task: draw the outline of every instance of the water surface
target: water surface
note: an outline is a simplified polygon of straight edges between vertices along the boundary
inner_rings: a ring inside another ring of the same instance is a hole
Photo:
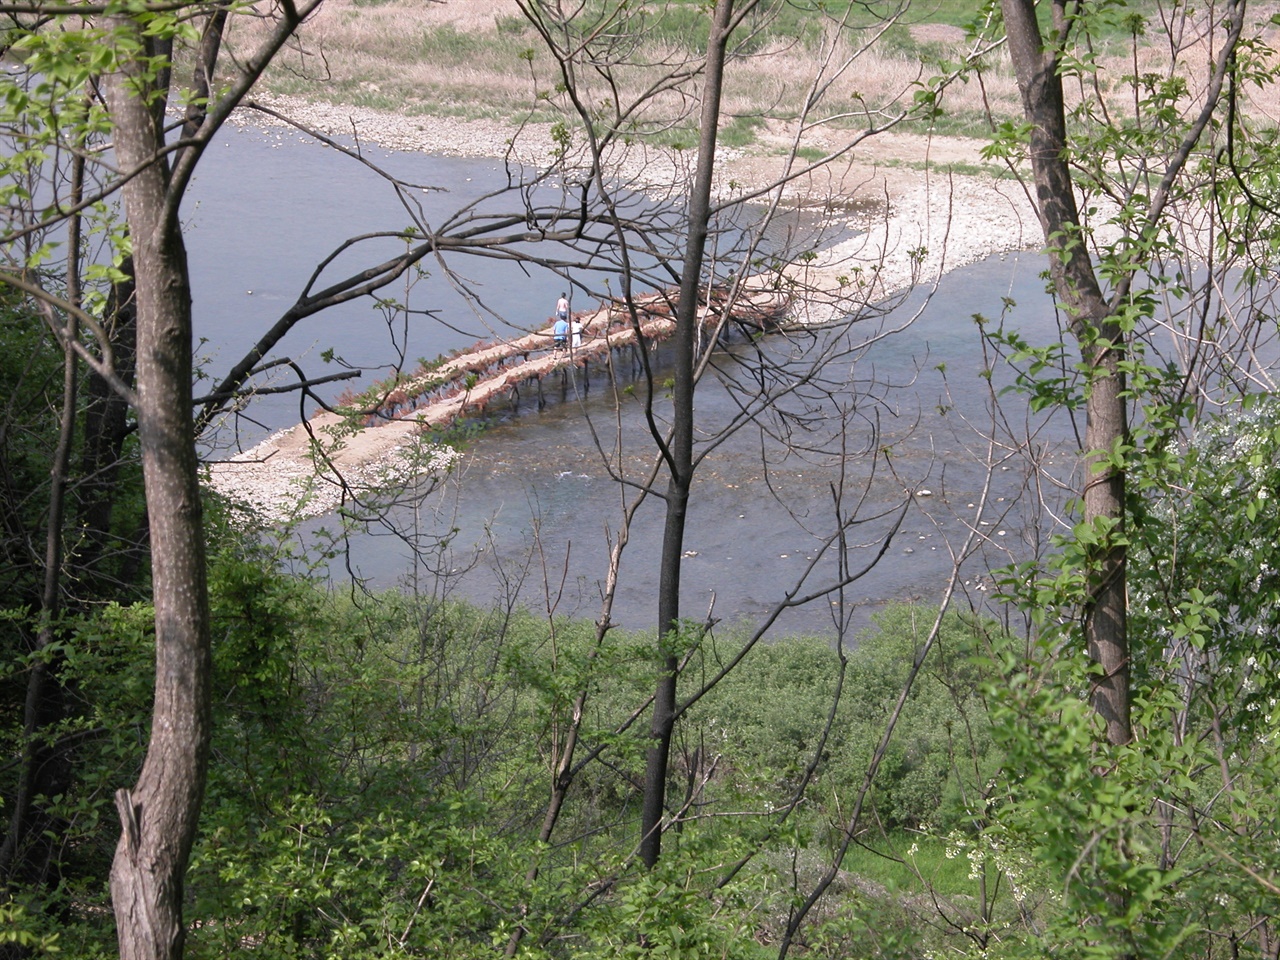
[[[845,569],[871,569],[841,594],[829,594],[779,617],[776,632],[834,633],[837,615],[853,610],[854,626],[865,623],[866,612],[894,599],[936,600],[954,564],[953,551],[975,530],[981,535],[961,578],[978,601],[985,570],[1025,551],[1041,534],[1023,458],[1002,456],[1036,428],[1045,453],[1069,469],[1071,437],[1066,423],[1045,434],[1016,396],[1002,401],[1006,423],[992,436],[993,392],[975,313],[997,320],[1008,297],[1018,329],[1039,342],[1059,337],[1035,256],[996,257],[946,276],[935,294],[918,289],[889,317],[855,325],[823,371],[834,391],[802,393],[780,404],[793,418],[747,427],[709,453],[695,480],[682,569],[685,616],[756,623],[789,594],[818,592],[841,575],[833,550],[804,574],[834,529],[837,508],[847,523]],[[352,575],[379,587],[408,582],[485,603],[517,595],[527,605],[595,618],[612,538],[633,488],[611,480],[606,460],[638,481],[655,453],[638,401],[627,396],[618,409],[599,370],[590,380],[551,378],[543,395],[564,398],[539,412],[526,396],[522,412],[503,411],[465,446],[465,458],[446,488],[425,504],[392,512],[388,524],[355,537],[334,578]],[[400,230],[411,214],[378,176],[335,152],[289,136],[231,129],[202,165],[186,215],[202,352],[213,375],[238,358],[295,299],[319,263],[350,236]],[[334,371],[319,355],[326,350],[363,369],[361,384],[388,370],[545,322],[565,281],[554,272],[488,260],[428,264],[430,275],[398,293],[418,312],[382,309],[366,300],[305,320],[276,352],[305,362],[310,377]],[[431,222],[508,183],[501,163],[377,152],[376,162],[410,181],[444,188],[413,195]],[[612,619],[628,627],[653,627],[663,508],[653,496],[636,513]],[[751,373],[753,350],[724,351],[696,397],[699,425],[707,433],[740,410],[734,381]],[[263,397],[222,432],[249,442],[315,409],[295,397]],[[400,242],[371,238],[327,268],[321,286],[374,257],[392,255]],[[906,329],[859,351],[879,324],[894,328],[920,312]],[[429,545],[448,539],[449,549],[424,556],[410,549],[404,536]],[[911,492],[916,494],[890,544],[885,542]],[[977,513],[989,475],[995,478],[984,514]],[[770,346],[780,360],[792,348],[782,341]]]

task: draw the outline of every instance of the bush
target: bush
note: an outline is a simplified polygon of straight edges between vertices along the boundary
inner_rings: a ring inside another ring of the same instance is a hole
[[[706,736],[744,786],[783,794],[796,788],[809,765],[815,763],[820,795],[835,809],[847,809],[860,785],[934,614],[911,606],[896,606],[879,615],[848,655],[838,709],[831,715],[841,668],[841,654],[823,640],[808,638],[781,641],[753,652],[701,705],[698,715]],[[949,614],[901,715],[874,784],[874,810],[889,829],[918,829],[926,824],[945,830],[968,821],[981,807],[979,787],[998,762],[988,734],[984,708],[976,696],[977,672],[970,659],[980,626],[958,615]]]

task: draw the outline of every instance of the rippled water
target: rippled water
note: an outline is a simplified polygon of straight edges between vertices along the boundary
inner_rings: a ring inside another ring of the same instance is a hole
[[[854,513],[860,522],[850,530],[850,569],[871,568],[842,595],[854,627],[865,625],[868,614],[890,600],[939,598],[958,550],[972,530],[978,534],[959,582],[974,602],[982,602],[986,571],[1027,553],[1041,531],[1031,506],[1044,491],[1032,490],[1024,458],[1009,449],[1028,423],[1025,403],[1015,396],[1004,398],[1008,442],[991,446],[990,394],[974,315],[1009,295],[1019,302],[1020,330],[1042,338],[1056,335],[1034,258],[1007,258],[968,267],[946,280],[909,330],[878,344],[859,365],[857,390],[873,379],[880,385],[871,406],[880,428],[874,435],[868,420],[855,420],[847,442],[872,449],[845,462],[846,507],[866,490]],[[611,534],[618,526],[624,490],[606,470],[600,448],[611,452],[618,435],[612,402],[598,380],[585,400],[576,402],[569,387],[565,401],[495,423],[469,443],[464,464],[433,510],[401,511],[397,526],[432,536],[458,531],[443,569],[460,573],[447,588],[481,602],[501,599],[520,580],[522,601],[541,609],[549,595],[559,612],[597,617]],[[799,587],[802,575],[833,530],[832,484],[839,479],[836,437],[803,456],[749,427],[708,456],[695,481],[682,569],[685,616],[758,623],[793,589],[802,597],[837,576],[835,556],[819,562]],[[651,628],[656,620],[656,583],[664,514],[661,501],[653,497],[639,510],[626,553],[613,619],[627,626]],[[381,584],[416,573],[426,583],[433,574],[430,563],[413,567],[408,548],[384,530],[353,541],[353,568]],[[834,634],[833,599],[829,595],[780,615],[773,631]],[[622,404],[623,461],[634,472],[653,455],[637,402]],[[715,377],[699,387],[697,407],[701,424],[721,422],[737,408],[730,391]],[[1038,442],[1064,472],[1070,470],[1072,441],[1061,427],[1048,432],[1041,424]],[[907,490],[926,491],[909,506],[891,543],[884,544]],[[900,308],[914,311],[922,294]],[[891,446],[889,457],[873,455]]]
[[[846,490],[850,568],[872,567],[842,596],[860,626],[867,612],[892,599],[937,598],[952,568],[952,552],[971,529],[982,535],[962,577],[975,592],[988,565],[1005,562],[1038,536],[1021,457],[996,464],[986,513],[977,515],[991,456],[991,387],[975,314],[998,319],[1006,297],[1015,302],[1013,323],[1038,342],[1059,336],[1040,275],[1041,258],[1008,256],[961,269],[945,278],[931,299],[919,290],[882,322],[889,328],[923,310],[908,328],[878,342],[854,362],[847,356],[825,372],[841,385],[833,398],[804,407],[822,441],[805,456],[756,429],[746,429],[708,455],[694,486],[682,572],[685,616],[757,622],[793,589],[807,594],[838,575],[834,556],[820,561],[801,584],[802,573],[833,528],[833,484],[843,480]],[[500,418],[468,443],[463,463],[447,488],[426,505],[391,517],[399,530],[452,539],[448,556],[415,564],[405,543],[382,529],[351,541],[350,570],[380,586],[413,579],[484,603],[511,593],[518,581],[521,602],[595,618],[610,543],[627,489],[610,479],[596,445],[620,443],[627,472],[635,477],[654,451],[636,401],[625,400],[616,419],[606,382],[597,371],[590,384],[548,381],[543,392],[566,400]],[[294,299],[315,263],[350,233],[399,228],[406,219],[376,179],[352,176],[350,161],[327,149],[233,131],[202,172],[197,191],[211,198],[192,209],[190,237],[200,331],[223,366]],[[394,363],[397,354],[428,357],[492,336],[498,324],[438,281],[426,293],[447,324],[424,316],[398,327],[361,304],[304,322],[283,347],[295,357],[331,347],[352,362],[371,367]],[[640,508],[626,553],[613,619],[627,627],[648,628],[656,621],[657,564],[663,525],[662,503],[654,497]],[[426,198],[442,212],[505,181],[499,164],[392,154],[379,160],[414,181],[446,184],[451,192]],[[549,311],[563,282],[550,272],[529,274],[481,263],[470,274],[495,314],[516,319]],[[744,372],[730,351],[721,357],[722,376],[712,376],[698,388],[699,423],[722,423],[738,409],[724,381]],[[833,633],[832,595],[781,615],[775,632]],[[240,424],[248,437],[297,421],[298,400],[276,398],[249,411],[257,422]],[[1064,423],[1038,439],[1069,470],[1071,438]],[[1013,395],[1002,403],[1011,439],[1026,431],[1026,404]],[[845,444],[864,455],[839,458],[837,408],[856,408]],[[907,490],[921,491],[890,544],[883,546]],[[848,334],[857,343],[869,336],[870,320]]]

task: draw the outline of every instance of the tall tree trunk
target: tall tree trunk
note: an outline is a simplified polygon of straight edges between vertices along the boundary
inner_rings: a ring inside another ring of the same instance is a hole
[[[680,628],[680,578],[687,510],[693,471],[692,447],[697,328],[701,271],[709,228],[710,201],[725,56],[733,12],[733,0],[717,0],[709,33],[703,91],[698,160],[689,202],[689,224],[676,317],[672,439],[666,453],[669,476],[666,494],[666,517],[660,564],[658,628],[664,638]],[[647,867],[655,866],[660,855],[662,827],[671,744],[676,709],[678,658],[675,648],[659,642],[665,652],[656,686],[643,796],[640,856]]]
[[[137,314],[137,413],[150,532],[156,639],[156,679],[151,735],[141,774],[134,788],[116,792],[123,827],[111,871],[111,888],[121,956],[125,960],[175,960],[183,954],[184,930],[182,918],[183,882],[204,790],[210,729],[210,663],[209,618],[201,508],[191,405],[192,364],[191,298],[185,252],[174,199],[169,195],[169,168],[163,157],[163,95],[150,87],[143,56],[127,60],[107,86],[117,157],[125,172],[139,171],[123,188],[133,250]],[[145,39],[137,25],[122,19],[116,26],[145,50]]]
[[[1001,0],[1008,41],[1027,120],[1032,126],[1030,152],[1038,210],[1050,257],[1050,270],[1056,296],[1067,313],[1084,361],[1087,397],[1083,505],[1085,523],[1109,530],[1089,556],[1089,597],[1083,614],[1086,644],[1101,673],[1092,694],[1093,706],[1105,722],[1108,741],[1119,745],[1131,739],[1124,530],[1125,473],[1108,458],[1129,435],[1120,362],[1125,335],[1103,296],[1085,245],[1068,165],[1064,98],[1057,53],[1043,43],[1032,0]],[[1061,0],[1055,0],[1053,21],[1061,33],[1066,19]]]

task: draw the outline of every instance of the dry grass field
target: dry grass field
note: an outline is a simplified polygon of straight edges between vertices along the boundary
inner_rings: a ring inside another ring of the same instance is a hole
[[[519,119],[553,119],[560,106],[558,67],[513,0],[452,0],[433,3],[410,0],[328,0],[266,80],[272,93],[313,97],[338,103],[432,115]],[[785,39],[765,41],[732,62],[727,79],[725,110],[749,130],[794,117],[825,62],[822,79],[829,84],[816,115],[835,127],[863,127],[871,114],[880,120],[907,104],[920,83],[931,76],[935,68],[921,59],[953,57],[966,47],[960,28],[928,23],[907,27],[875,24],[849,32],[824,51]],[[660,37],[635,58],[653,65],[617,69],[618,95],[585,70],[575,80],[585,88],[588,102],[640,100],[660,71],[697,56],[695,50],[674,48]],[[1017,94],[997,52],[986,84],[958,84],[947,94],[947,110],[963,124],[973,123],[986,105],[1013,110]],[[674,94],[651,99],[647,118],[654,127],[686,124],[690,100]],[[242,42],[252,30],[253,20],[244,20],[240,29]]]
[[[945,88],[938,118],[894,123],[941,67],[975,51],[961,27],[932,19],[930,11],[909,9],[896,24],[871,21],[840,33],[815,29],[816,16],[765,32],[727,70],[721,143],[735,154],[741,181],[756,185],[776,173],[778,158],[794,150],[801,161],[842,149],[869,127],[894,127],[893,135],[868,138],[823,179],[863,183],[871,171],[890,180],[926,166],[962,173],[996,173],[979,155],[995,121],[1019,118],[1018,96],[1006,56],[1000,46],[982,53],[983,70]],[[265,93],[412,118],[496,121],[506,125],[537,124],[545,128],[571,114],[558,64],[513,0],[327,0],[263,81]],[[660,74],[697,59],[696,30],[681,27],[689,6],[646,4],[643,43],[619,47],[609,86],[601,73],[582,69],[574,78],[583,103],[608,118],[618,102],[643,104],[624,118],[628,134],[666,147],[692,147],[696,101],[685,88],[647,95]],[[1166,76],[1177,61],[1194,100],[1199,76],[1215,50],[1207,23],[1189,19],[1179,32],[1153,24],[1135,59],[1126,36],[1117,38],[1115,55],[1100,47],[1096,82],[1068,91],[1077,101],[1102,99],[1115,115],[1132,115],[1135,108],[1123,78],[1135,72]],[[1249,112],[1268,124],[1280,115],[1280,100],[1271,89],[1247,91]],[[241,17],[230,42],[246,49],[260,20]],[[817,83],[824,92],[803,125],[796,121]],[[1259,29],[1266,27],[1276,4],[1253,14]],[[796,26],[809,32],[803,41],[792,39]],[[670,6],[667,20],[651,11]]]

